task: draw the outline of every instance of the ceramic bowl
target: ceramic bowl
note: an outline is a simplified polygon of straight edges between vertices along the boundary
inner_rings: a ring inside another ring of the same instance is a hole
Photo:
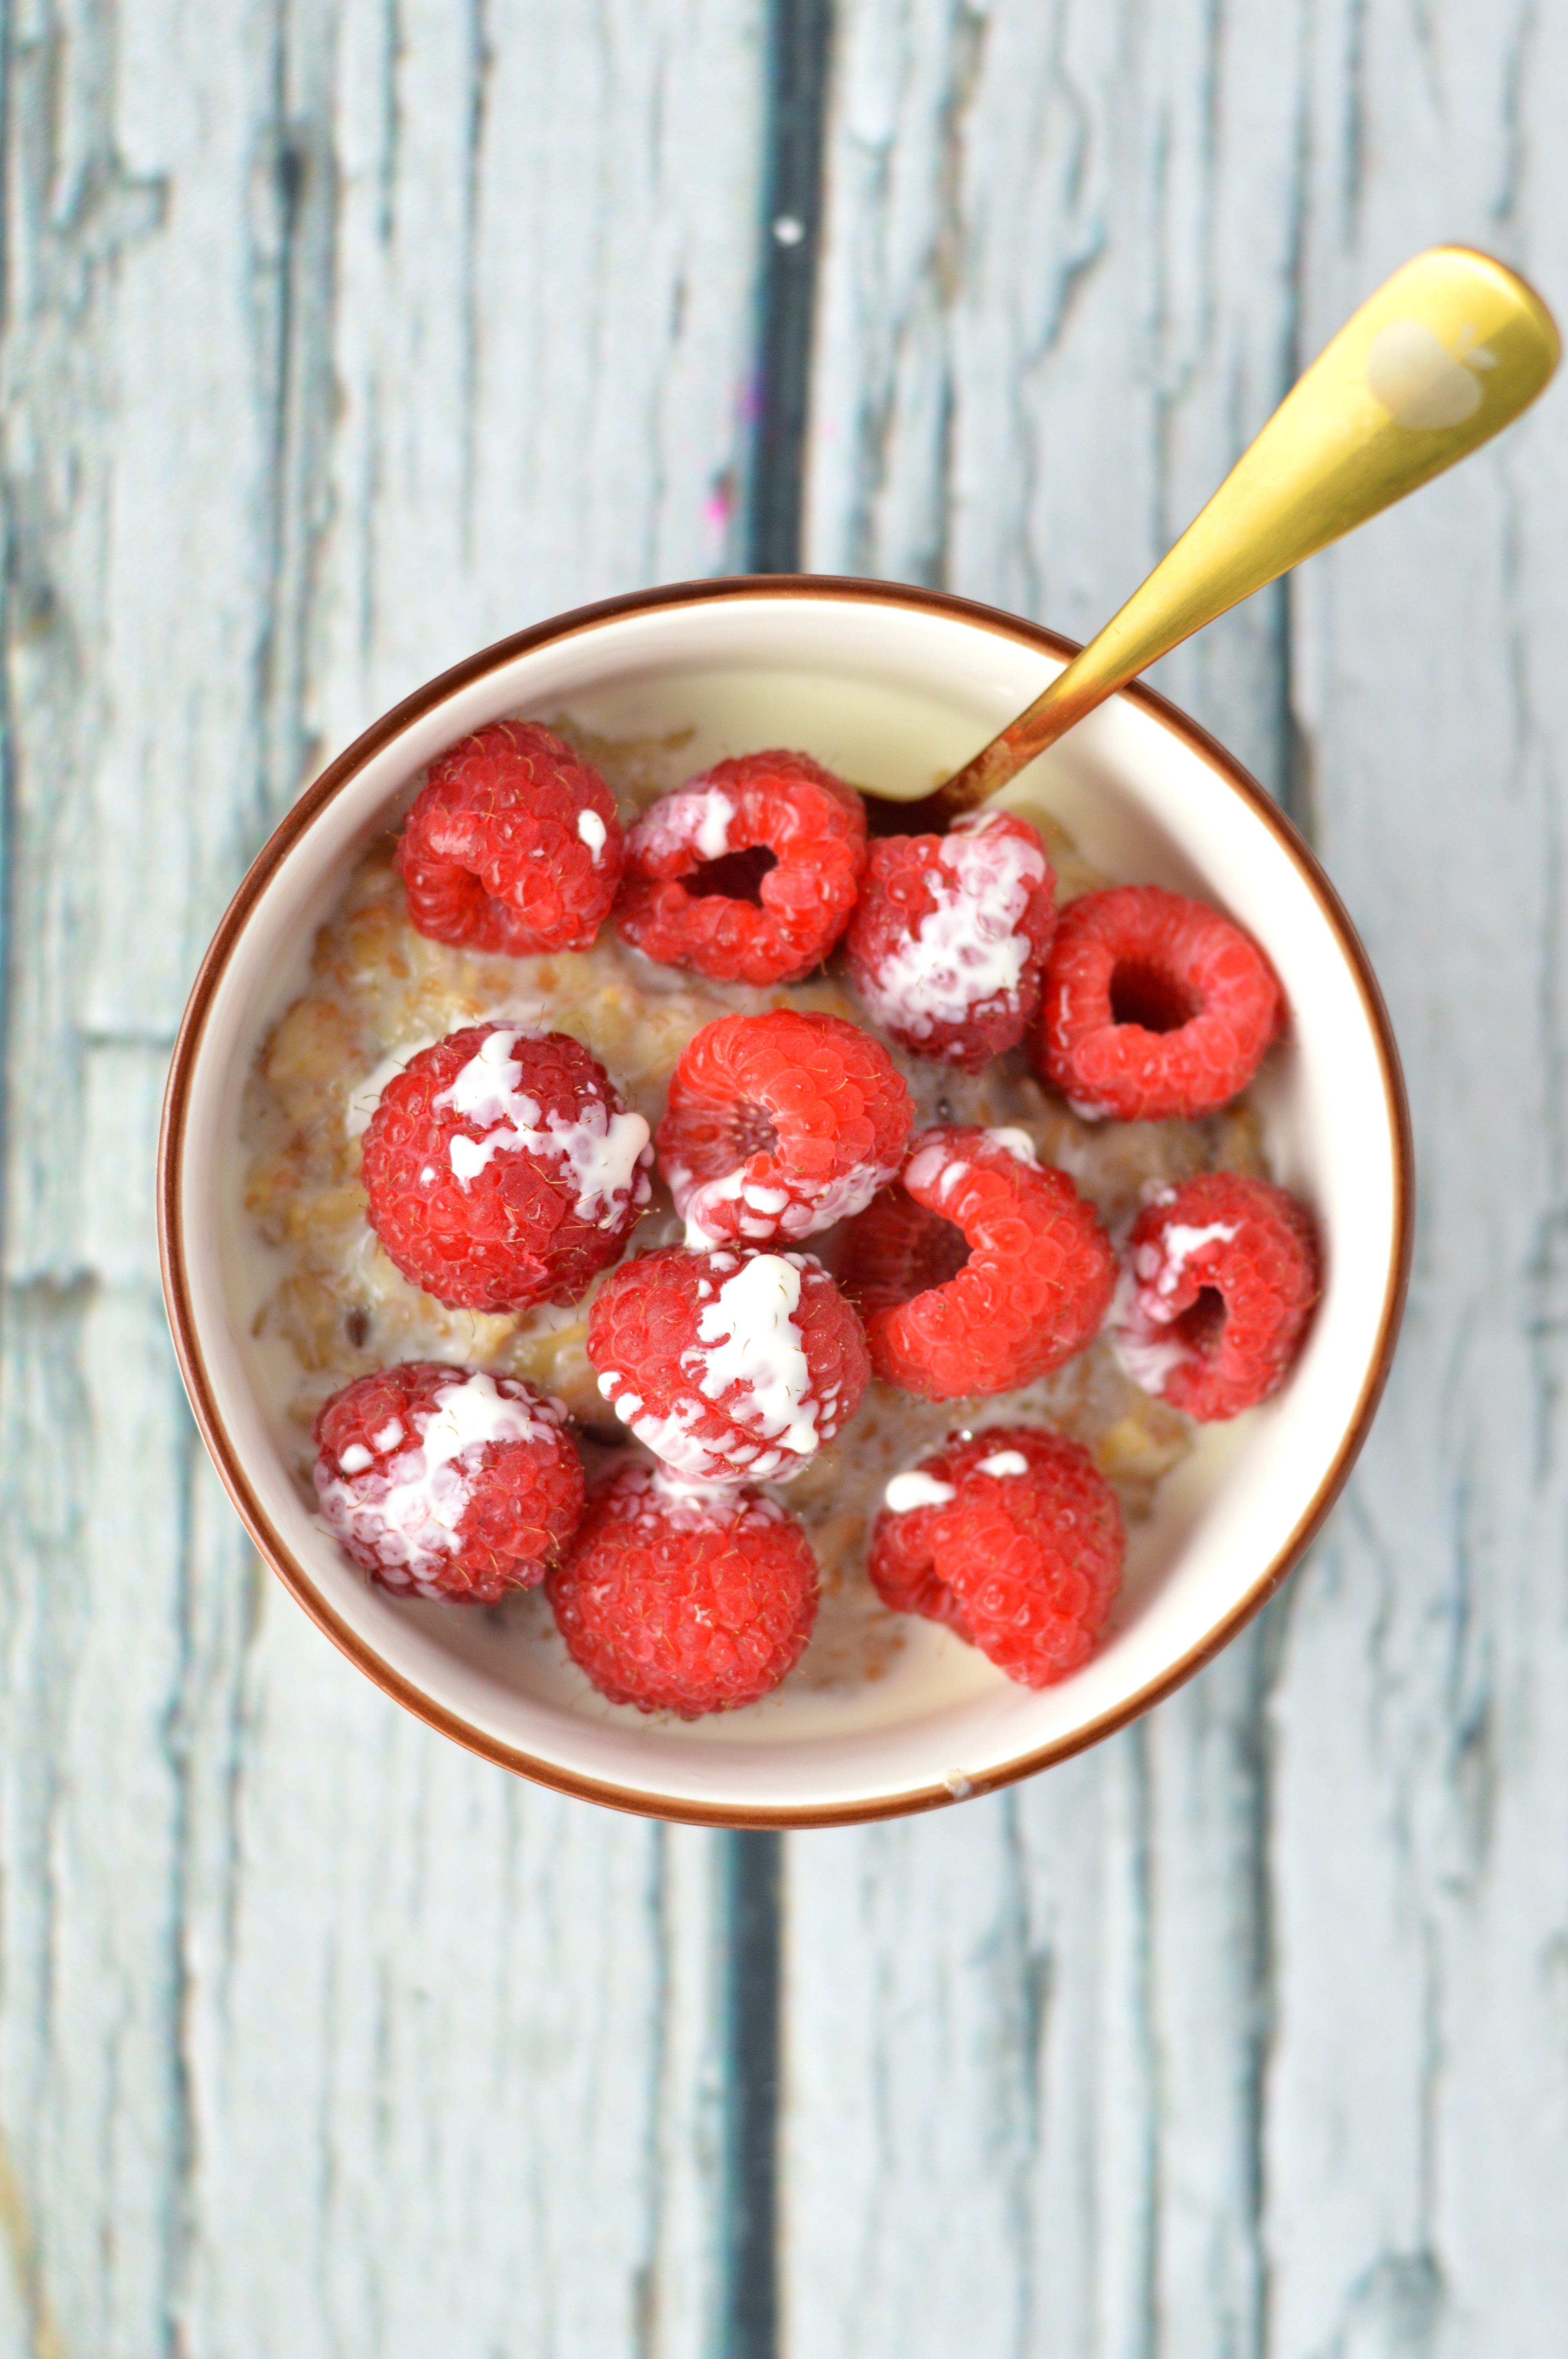
[[[578,1795],[664,1817],[732,1824],[815,1825],[937,1807],[1033,1773],[1103,1737],[1164,1697],[1233,1636],[1282,1579],[1324,1519],[1368,1430],[1392,1353],[1410,1246],[1411,1160],[1398,1059],[1374,977],[1343,909],[1310,852],[1278,808],[1214,742],[1158,695],[1138,687],[1116,696],[1019,780],[1005,799],[1054,811],[1087,857],[1118,879],[1162,883],[1222,907],[1262,942],[1292,1011],[1288,1043],[1267,1068],[1260,1105],[1274,1176],[1314,1208],[1325,1245],[1325,1292],[1303,1355],[1280,1396],[1232,1424],[1207,1428],[1131,1535],[1127,1576],[1108,1641],[1085,1669],[1040,1693],[1016,1686],[946,1632],[922,1622],[884,1677],[834,1690],[784,1689],[753,1708],[687,1724],[606,1705],[555,1651],[509,1639],[504,1615],[395,1602],[352,1571],[296,1491],[265,1405],[239,1286],[239,1099],[261,1035],[299,987],[307,947],[364,848],[399,817],[423,765],[454,739],[500,716],[569,716],[605,739],[691,730],[690,767],[771,744],[800,747],[861,786],[908,796],[926,791],[1034,697],[1074,650],[1041,628],[947,596],[886,584],[795,577],[681,585],[581,610],[520,634],[431,682],[373,726],[301,797],[246,875],[200,972],[175,1055],[161,1147],[160,1206],[168,1310],[193,1408],[216,1465],[259,1549],[310,1614],[363,1671],[427,1722],[500,1764]]]

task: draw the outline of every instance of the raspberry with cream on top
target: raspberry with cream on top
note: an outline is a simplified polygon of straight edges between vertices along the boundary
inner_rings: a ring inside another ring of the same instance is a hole
[[[1155,1191],[1132,1228],[1110,1330],[1113,1346],[1127,1373],[1143,1388],[1201,1422],[1228,1419],[1265,1399],[1280,1387],[1297,1356],[1319,1288],[1316,1241],[1307,1212],[1286,1191],[1238,1174],[1211,1171]]]
[[[865,810],[859,795],[806,755],[780,751],[730,759],[653,804],[631,831],[615,924],[626,940],[656,962],[694,969],[716,980],[761,985],[799,980],[827,955],[850,916],[866,855]]]
[[[561,1408],[516,1378],[431,1363],[415,1363],[362,1376],[331,1397],[317,1415],[315,1483],[323,1517],[353,1561],[387,1590],[427,1597],[489,1603],[542,1580],[577,1529],[584,1504],[583,1472]]]
[[[387,1083],[364,1136],[362,1171],[371,1223],[398,1270],[447,1306],[496,1311],[578,1299],[599,1272],[618,1258],[650,1194],[648,1125],[627,1110],[599,1061],[568,1037],[493,1023],[458,1031],[416,1057]]]
[[[676,1063],[656,1140],[660,1168],[687,1225],[689,1245],[802,1239],[860,1212],[899,1168],[914,1118],[913,1102],[885,1049],[875,1039],[837,1016],[782,1010],[721,1018],[697,1032]]]
[[[773,1501],[741,1487],[695,1496],[643,1464],[625,1468],[592,1495],[574,1549],[546,1583],[557,1627],[571,1657],[610,1701],[689,1718],[752,1703],[775,1688],[799,1660],[816,1612],[817,1567],[799,1523]]]
[[[636,1258],[613,1273],[594,1300],[586,1345],[601,1393],[633,1434],[678,1477],[698,1484],[788,1480],[836,1435],[858,1408],[870,1374],[860,1325],[832,1279],[809,1255],[721,1250],[702,1255],[673,1246]]]
[[[843,1289],[862,1312],[872,1370],[879,1378],[933,1400],[979,1396],[1017,1388],[1061,1364],[1094,1340],[1112,1297],[1117,1271],[1113,1251],[1095,1212],[1062,1170],[1041,1167],[1022,1130],[939,1127],[918,1136],[898,1182],[855,1221],[845,1239],[841,1266]]]
[[[612,797],[602,777],[566,743],[538,724],[510,721],[492,723],[449,748],[431,765],[427,782],[410,810],[395,860],[406,882],[409,917],[419,931],[440,941],[489,954],[524,955],[589,948],[614,899],[623,867],[622,832]]]
[[[890,837],[871,844],[865,878],[845,942],[855,983],[873,1021],[914,1054],[959,1065],[971,1074],[1022,1038],[1038,1006],[1044,965],[1055,929],[1054,876],[1035,828],[1012,814],[988,809],[959,819],[946,836]]]

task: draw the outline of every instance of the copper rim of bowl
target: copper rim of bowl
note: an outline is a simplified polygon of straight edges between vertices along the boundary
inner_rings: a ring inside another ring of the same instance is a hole
[[[244,875],[199,970],[176,1044],[163,1112],[157,1189],[164,1293],[179,1365],[199,1428],[226,1490],[261,1554],[321,1629],[379,1687],[432,1727],[495,1764],[565,1793],[639,1815],[711,1826],[801,1828],[872,1821],[949,1805],[957,1797],[942,1783],[847,1805],[766,1810],[693,1802],[584,1777],[509,1745],[444,1708],[384,1663],[322,1596],[270,1521],[219,1416],[188,1288],[181,1188],[193,1067],[219,982],[254,906],[283,859],[369,758],[448,696],[532,649],[653,609],[761,597],[796,596],[893,605],[960,620],[1068,661],[1077,644],[1033,624],[949,593],[843,576],[759,575],[670,585],[575,609],[492,645],[426,684],[374,723],[318,777],[286,815]],[[1247,804],[1300,871],[1353,974],[1379,1057],[1395,1152],[1395,1250],[1387,1277],[1375,1352],[1352,1418],[1308,1509],[1245,1594],[1195,1647],[1132,1696],[1084,1728],[974,1777],[967,1797],[998,1789],[1088,1748],[1139,1717],[1202,1669],[1266,1603],[1312,1542],[1338,1495],[1369,1430],[1390,1367],[1409,1278],[1413,1233],[1413,1148],[1400,1059],[1380,989],[1345,907],[1302,835],[1272,799],[1217,741],[1158,692],[1137,683],[1119,692],[1185,742]]]

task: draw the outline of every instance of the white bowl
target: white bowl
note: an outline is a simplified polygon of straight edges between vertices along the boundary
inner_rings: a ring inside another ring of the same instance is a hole
[[[1336,897],[1289,821],[1223,750],[1164,701],[1139,687],[1118,695],[1021,778],[1005,799],[1053,810],[1093,862],[1121,880],[1162,883],[1224,908],[1263,944],[1292,1011],[1289,1040],[1262,1095],[1273,1174],[1314,1207],[1325,1247],[1325,1292],[1301,1359],[1278,1397],[1230,1425],[1206,1429],[1132,1536],[1125,1587],[1107,1644],[1083,1670],[1044,1692],[1020,1688],[935,1625],[911,1624],[912,1640],[881,1679],[828,1691],[786,1688],[749,1710],[687,1724],[606,1705],[552,1655],[508,1640],[503,1617],[397,1603],[355,1573],[299,1498],[264,1402],[239,1291],[238,1099],[262,1031],[298,987],[303,951],[362,853],[397,814],[420,767],[452,740],[502,715],[571,716],[607,739],[693,729],[690,766],[776,743],[802,748],[859,784],[908,796],[926,791],[1034,697],[1073,650],[1033,625],[945,595],[890,584],[792,577],[683,584],[579,611],[518,635],[435,680],[374,725],[309,788],[258,856],[222,924],[194,988],[173,1061],[161,1151],[160,1212],[168,1312],[195,1413],[221,1474],[262,1552],[315,1619],[369,1676],[434,1725],[501,1764],[580,1796],[665,1817],[731,1824],[806,1825],[909,1812],[1003,1785],[1098,1740],[1160,1700],[1235,1634],[1279,1583],[1322,1522],[1368,1429],[1392,1353],[1411,1247],[1411,1151],[1397,1055],[1374,977]]]

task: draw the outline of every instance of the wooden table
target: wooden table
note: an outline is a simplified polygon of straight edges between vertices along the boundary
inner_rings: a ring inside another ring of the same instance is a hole
[[[813,115],[820,9],[753,0],[15,1],[5,29],[6,509],[5,1560],[0,1598],[0,2353],[50,2359],[1545,2359],[1568,2339],[1568,973],[1566,409],[1560,391],[1499,445],[1172,658],[1160,682],[1252,765],[1311,830],[1386,984],[1411,1082],[1424,1194],[1405,1343],[1375,1437],[1327,1536],[1253,1632],[1140,1727],[1030,1786],[923,1821],[784,1843],[779,2102],[736,2051],[728,1935],[768,1855],[565,1802],[470,1758],[381,1699],[255,1565],[190,1428],[157,1295],[150,1175],[164,1065],[198,955],[249,856],[314,768],[405,690],[474,647],[585,598],[755,561],[802,564],[937,582],[1087,635],[1148,568],[1341,316],[1405,255],[1445,235],[1495,249],[1568,301],[1568,11],[1541,0],[839,0],[826,115]],[[777,2291],[732,2263],[773,2240],[753,2212],[777,2136]],[[787,397],[809,360],[802,515]]]

